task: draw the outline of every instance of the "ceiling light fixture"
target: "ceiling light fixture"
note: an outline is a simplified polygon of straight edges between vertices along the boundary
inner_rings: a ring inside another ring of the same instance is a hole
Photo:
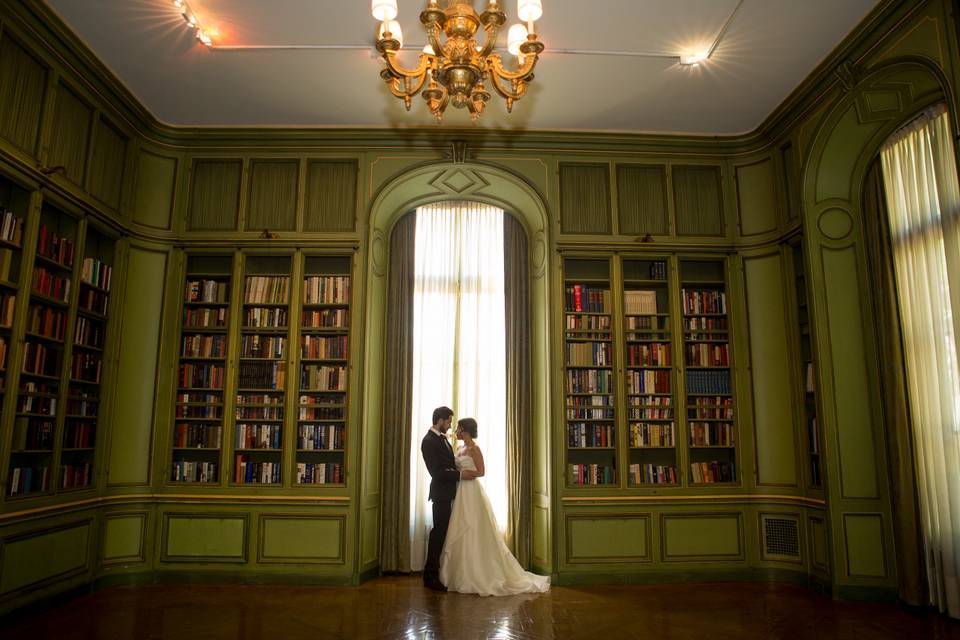
[[[217,35],[216,31],[204,27],[196,14],[185,0],[172,0],[174,6],[180,13],[189,28],[195,29],[196,39],[209,48],[213,46],[213,38]]]
[[[448,105],[468,109],[472,120],[477,120],[490,96],[486,89],[486,80],[490,80],[495,91],[504,98],[508,112],[512,111],[513,104],[525,95],[529,82],[533,80],[533,71],[544,46],[537,38],[533,23],[542,16],[542,0],[517,0],[517,16],[527,25],[517,24],[510,28],[508,36],[508,50],[518,57],[519,67],[514,72],[506,68],[499,54],[493,52],[500,29],[506,23],[506,14],[501,10],[499,0],[489,0],[483,14],[478,14],[473,6],[473,0],[445,0],[447,6],[441,10],[437,0],[429,0],[419,18],[426,31],[431,50],[424,49],[415,68],[407,69],[398,64],[397,55],[402,45],[402,32],[396,20],[398,9],[396,0],[371,0],[371,13],[381,24],[376,48],[388,65],[380,72],[392,94],[403,100],[408,111],[413,97],[426,85],[421,95],[439,123]],[[479,44],[476,35],[481,26],[486,33],[486,44]],[[441,31],[446,37],[444,42],[440,41]]]

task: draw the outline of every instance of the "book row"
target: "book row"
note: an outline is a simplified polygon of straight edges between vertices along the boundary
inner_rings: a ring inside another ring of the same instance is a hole
[[[298,428],[297,448],[303,450],[344,450],[344,425],[322,424],[301,424]]]
[[[40,255],[63,265],[69,267],[73,264],[75,247],[74,242],[70,239],[50,230],[45,224],[41,224],[38,237],[37,252]]]
[[[286,361],[268,361],[266,362],[241,362],[238,367],[238,387],[244,389],[283,389],[286,384]]]
[[[64,449],[87,449],[94,448],[95,426],[88,421],[70,421],[66,425],[63,442]]]
[[[611,424],[600,424],[568,423],[568,446],[576,448],[608,448],[616,446],[615,426]]]
[[[726,295],[724,291],[717,289],[691,290],[682,289],[682,297],[683,313],[688,315],[699,314],[726,314]]]
[[[569,312],[608,313],[611,307],[610,289],[597,288],[582,284],[575,284],[565,286],[565,310]]]
[[[81,268],[81,281],[86,283],[108,291],[111,287],[112,275],[112,267],[95,258],[85,258],[82,263]]]
[[[625,354],[628,366],[649,367],[669,367],[671,362],[670,351],[671,353],[670,344],[661,342],[640,343],[626,344]]]
[[[723,343],[698,343],[685,345],[686,357],[686,362],[688,366],[704,367],[725,367],[729,366],[729,348],[727,344]]]
[[[0,214],[0,239],[18,246],[22,246],[23,226],[23,219],[9,210],[5,209]]]
[[[671,370],[628,370],[625,375],[627,393],[632,395],[637,394],[667,394],[671,392]]]
[[[241,335],[240,356],[247,358],[265,358],[276,359],[283,358],[286,351],[287,338],[280,336],[272,336],[255,334],[251,335]]]
[[[571,464],[569,467],[569,478],[571,484],[580,485],[602,485],[615,484],[617,481],[615,469],[612,465],[592,464]]]
[[[184,335],[182,339],[180,356],[187,358],[224,358],[226,353],[226,336],[220,335]]]
[[[658,313],[657,296],[657,292],[650,290],[628,290],[624,292],[624,313],[627,315],[653,315]]]
[[[259,424],[237,423],[235,430],[235,445],[237,449],[274,449],[278,450],[282,448],[282,432],[281,425],[273,424]]]
[[[675,447],[675,431],[673,423],[631,423],[628,430],[629,446],[637,448],[670,448]]]
[[[176,423],[174,430],[174,438],[173,447],[178,448],[196,448],[219,449],[221,445],[222,435],[222,427],[214,424],[184,423]]]
[[[188,280],[185,289],[185,302],[196,302],[222,304],[227,303],[228,289],[228,283],[224,281],[208,279],[201,280]]]
[[[286,304],[289,297],[290,278],[286,276],[249,276],[245,279],[244,296],[243,300],[245,304]]]
[[[349,311],[346,309],[324,309],[320,310],[304,310],[301,319],[301,326],[305,328],[341,328],[345,329],[349,327]]]
[[[346,335],[329,337],[317,336],[303,336],[301,344],[301,357],[308,359],[345,359],[348,355],[348,338]]]
[[[281,481],[281,464],[276,462],[263,462],[251,461],[247,454],[236,455],[234,474],[234,482],[241,484],[279,484]]]
[[[730,423],[718,422],[691,422],[689,424],[691,439],[691,446],[700,447],[710,447],[715,446],[730,447],[734,447],[734,425]]]
[[[64,303],[68,302],[70,290],[70,278],[54,274],[42,267],[38,267],[33,271],[32,280],[32,291],[37,294],[49,297]]]
[[[339,463],[297,463],[296,480],[297,484],[343,484],[345,480],[343,472],[343,465]]]
[[[678,484],[678,479],[675,466],[667,465],[641,464],[629,464],[628,471],[630,483],[634,485],[645,484]]]
[[[607,370],[581,369],[569,370],[566,373],[566,389],[567,393],[590,394],[613,393],[614,392],[612,371]]]
[[[736,480],[734,463],[730,462],[713,461],[711,462],[696,462],[691,464],[691,469],[692,479],[694,483],[734,482]]]
[[[350,276],[309,276],[304,279],[304,304],[348,304],[350,300]]]
[[[569,366],[613,366],[611,345],[606,342],[568,342],[566,345],[566,361]]]

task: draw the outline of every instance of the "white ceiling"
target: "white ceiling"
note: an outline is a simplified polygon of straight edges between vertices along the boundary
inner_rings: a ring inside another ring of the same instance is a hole
[[[493,96],[478,126],[493,129],[616,131],[732,135],[753,131],[880,1],[876,0],[616,0],[614,0],[543,0],[544,15],[536,25],[546,47],[529,92],[509,116],[500,97]],[[205,126],[403,127],[435,124],[419,97],[408,114],[399,100],[391,96],[378,75],[381,65],[373,50],[376,27],[368,0],[187,0],[205,24],[220,30],[219,44],[237,46],[342,45],[332,49],[208,49],[198,43],[170,0],[45,0],[158,120],[171,125]],[[400,20],[408,45],[426,43],[418,18],[425,0],[399,0]],[[710,61],[698,67],[681,67],[676,59],[611,53],[681,54],[708,46],[730,19]],[[471,126],[466,113],[449,107],[443,126]],[[502,2],[510,23],[515,21],[515,1]],[[402,58],[412,67],[416,51],[403,52]]]

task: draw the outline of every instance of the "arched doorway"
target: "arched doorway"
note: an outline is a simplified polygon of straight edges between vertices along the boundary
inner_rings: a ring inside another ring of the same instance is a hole
[[[550,573],[552,552],[549,531],[550,514],[549,367],[549,259],[548,248],[549,220],[545,204],[534,188],[520,177],[497,166],[473,162],[443,162],[418,166],[392,179],[381,188],[372,203],[369,218],[365,300],[364,393],[362,412],[363,446],[361,466],[363,470],[359,494],[360,558],[359,574],[378,567],[382,516],[380,507],[385,487],[390,487],[390,478],[382,477],[381,427],[383,422],[388,270],[391,231],[403,215],[419,206],[447,200],[467,200],[494,205],[510,212],[523,226],[527,237],[530,302],[530,359],[532,432],[531,517],[531,567],[543,573]]]

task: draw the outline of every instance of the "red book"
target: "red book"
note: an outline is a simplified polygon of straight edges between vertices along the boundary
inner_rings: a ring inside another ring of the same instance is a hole
[[[578,284],[573,286],[574,292],[574,310],[578,312],[582,311],[582,286]]]

